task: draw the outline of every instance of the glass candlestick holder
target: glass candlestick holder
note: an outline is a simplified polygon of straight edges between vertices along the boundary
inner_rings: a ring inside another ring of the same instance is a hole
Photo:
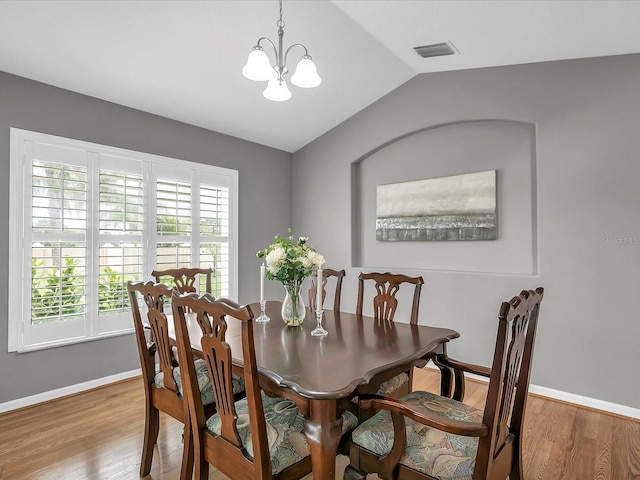
[[[324,329],[322,325],[323,313],[324,313],[322,308],[320,308],[315,311],[317,321],[317,325],[315,329],[311,331],[311,335],[314,336],[326,336],[328,333],[328,331]]]
[[[261,314],[253,320],[257,323],[265,323],[270,321],[270,317],[267,316],[265,312],[266,304],[266,300],[261,300],[260,303]]]

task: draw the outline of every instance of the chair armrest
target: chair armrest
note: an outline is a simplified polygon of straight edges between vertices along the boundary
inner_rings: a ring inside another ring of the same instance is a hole
[[[450,419],[423,411],[418,410],[405,404],[401,401],[387,397],[383,397],[375,395],[362,395],[359,399],[359,404],[361,408],[369,409],[370,408],[388,410],[393,413],[399,413],[417,422],[439,430],[458,435],[473,437],[480,437],[487,436],[489,432],[488,426],[482,423],[476,422],[467,422]]]
[[[436,355],[437,362],[445,366],[458,370],[486,377],[490,377],[491,373],[491,369],[483,366],[468,363],[456,360],[449,357],[445,355]]]

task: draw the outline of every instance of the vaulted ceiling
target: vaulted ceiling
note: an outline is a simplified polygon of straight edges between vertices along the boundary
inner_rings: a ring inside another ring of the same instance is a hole
[[[297,150],[416,75],[424,73],[640,52],[640,2],[608,0],[462,1],[360,0],[283,0],[285,28],[284,46],[302,42],[312,55],[323,81],[316,89],[302,89],[289,85],[294,97],[285,102],[271,102],[261,96],[266,84],[246,80],[240,72],[257,38],[265,36],[277,43],[278,0],[188,1],[110,1],[80,0],[10,1],[0,1],[0,70],[116,103],[288,151]],[[458,52],[452,56],[424,59],[416,55],[412,47],[449,41]],[[292,49],[288,63],[293,70],[300,53]]]

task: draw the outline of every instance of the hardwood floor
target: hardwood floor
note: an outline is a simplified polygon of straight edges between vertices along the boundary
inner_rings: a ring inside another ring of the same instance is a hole
[[[0,480],[21,480],[138,479],[143,430],[142,389],[139,379],[132,379],[88,392],[0,416]],[[524,450],[524,480],[623,480],[640,479],[640,421],[625,419],[532,396],[529,400],[525,423]],[[180,470],[182,425],[163,415],[158,444],[154,457],[150,479],[165,480],[177,478]],[[480,382],[468,381],[465,403],[482,408],[486,386]],[[425,369],[416,372],[416,388],[433,391],[438,389],[438,376],[433,370]],[[337,472],[340,479],[348,458],[339,456],[337,460]],[[212,469],[210,480],[220,480],[227,478]]]

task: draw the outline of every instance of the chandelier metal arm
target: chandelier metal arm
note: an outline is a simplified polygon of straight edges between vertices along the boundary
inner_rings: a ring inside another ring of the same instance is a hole
[[[284,60],[283,64],[286,65],[287,63],[287,58],[290,50],[294,48],[295,47],[301,47],[304,51],[304,57],[311,57],[309,56],[307,48],[303,45],[299,43],[295,43],[297,44],[293,44],[287,48],[287,49],[284,56]]]
[[[261,46],[260,44],[263,40],[270,44],[274,51],[274,53],[276,57],[276,63],[278,63],[278,53],[276,45],[268,38],[266,37],[260,37],[256,43],[256,46]]]

